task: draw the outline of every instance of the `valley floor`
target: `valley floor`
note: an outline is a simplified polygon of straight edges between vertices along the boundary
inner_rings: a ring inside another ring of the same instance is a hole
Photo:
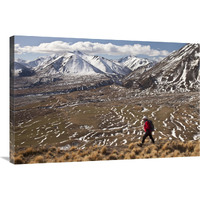
[[[116,85],[110,85],[95,89],[82,91],[77,91],[70,93],[45,96],[39,96],[35,95],[29,96],[23,96],[15,98],[15,106],[13,112],[14,119],[11,120],[11,151],[11,157],[14,162],[17,163],[16,159],[22,160],[23,163],[35,162],[36,156],[41,156],[41,160],[45,162],[58,162],[59,160],[72,161],[92,160],[92,156],[98,156],[93,160],[139,158],[154,157],[193,156],[199,156],[199,140],[200,136],[199,132],[200,128],[199,121],[199,92],[180,93],[148,94],[143,95],[133,90],[126,89]],[[142,119],[144,115],[149,117],[154,123],[155,127],[155,131],[153,135],[156,141],[156,145],[149,144],[141,149],[136,144],[140,142],[144,133]],[[107,153],[100,153],[105,147]],[[50,151],[54,147],[54,153]],[[29,150],[31,153],[25,153]],[[54,157],[50,156],[51,153]],[[66,160],[63,156],[67,157]]]

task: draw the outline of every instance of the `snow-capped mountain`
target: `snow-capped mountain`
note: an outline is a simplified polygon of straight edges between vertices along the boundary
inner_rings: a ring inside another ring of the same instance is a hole
[[[35,60],[31,61],[27,61],[19,59],[16,59],[16,62],[34,70],[39,77],[43,76],[68,75],[94,75],[103,74],[107,76],[116,76],[121,77],[126,76],[132,72],[137,70],[137,73],[142,73],[147,70],[151,68],[154,62],[146,59],[134,57],[135,56],[129,56],[121,59],[117,61],[110,60],[100,56],[95,56],[86,54],[79,51],[75,51],[73,52],[67,52],[61,55],[55,55],[40,57]]]
[[[138,58],[134,56],[129,56],[122,58],[117,62],[124,66],[130,69],[131,69],[132,73],[128,74],[129,75],[124,78],[124,81],[132,79],[135,79],[141,76],[141,74],[142,74],[152,68],[157,62],[155,61],[143,58]]]
[[[29,68],[34,68],[48,63],[49,62],[50,62],[58,57],[59,56],[54,54],[50,56],[48,56],[40,57],[34,60],[30,61],[24,60],[19,58],[15,59],[15,62],[23,65]]]
[[[14,62],[14,71],[11,70],[11,73],[15,76],[31,76],[35,75],[35,71],[20,63],[16,62]]]
[[[118,63],[123,66],[128,68],[132,70],[130,71],[134,71],[142,67],[147,69],[147,70],[151,68],[152,66],[156,64],[156,62],[148,59],[142,58],[140,58],[133,56],[130,55],[130,56],[125,57],[118,60]]]
[[[200,79],[200,75],[199,71],[200,67],[200,44],[188,44],[179,50],[172,53],[160,62],[155,65],[149,70],[145,72],[137,79],[133,78],[127,79],[124,84],[128,86],[137,85],[142,89],[151,89],[156,90],[160,92],[171,92],[180,91],[184,92],[189,91],[194,91],[199,89]]]
[[[27,61],[23,59],[17,58],[15,60],[16,63],[19,63],[25,66],[27,65]]]
[[[53,61],[43,65],[38,66],[36,70],[37,74],[42,75],[48,76],[53,75],[59,75],[57,74],[64,75],[75,74],[82,75],[101,74],[103,74],[103,72],[89,63],[83,59],[77,54],[71,53],[66,53],[66,54],[56,57]]]
[[[92,75],[102,74],[110,76],[115,75],[124,76],[130,73],[132,71],[131,70],[124,66],[119,65],[112,61],[102,57],[98,56],[94,56],[85,54],[79,51],[74,51],[76,52],[68,52],[62,55],[51,57],[51,59],[46,59],[46,63],[44,60],[42,64],[41,63],[34,69],[36,69],[36,73],[40,76],[61,75],[89,75],[94,74]]]
[[[103,57],[97,56],[92,56],[84,55],[83,53],[82,58],[94,66],[96,66],[98,69],[107,74],[120,75],[126,75],[130,73],[131,71],[130,69],[125,66],[119,64],[114,62],[114,61],[107,59]]]
[[[31,68],[33,68],[46,64],[52,60],[57,58],[57,55],[51,55],[53,56],[41,57],[40,57],[35,60],[27,62],[27,66]]]

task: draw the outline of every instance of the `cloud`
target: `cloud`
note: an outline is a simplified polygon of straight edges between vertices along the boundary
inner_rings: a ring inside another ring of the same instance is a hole
[[[115,56],[126,55],[133,55],[137,56],[137,55],[158,56],[165,56],[169,55],[169,52],[165,50],[159,50],[153,49],[148,45],[142,45],[138,44],[130,45],[125,45],[121,46],[115,45],[111,43],[104,44],[100,43],[84,42],[77,42],[73,44],[61,41],[53,41],[55,42],[45,43],[41,43],[40,45],[36,46],[26,46],[22,47],[18,44],[15,44],[15,53],[17,54],[32,53],[63,53],[67,51],[73,51],[78,50],[83,52],[86,53],[94,55],[102,54]]]

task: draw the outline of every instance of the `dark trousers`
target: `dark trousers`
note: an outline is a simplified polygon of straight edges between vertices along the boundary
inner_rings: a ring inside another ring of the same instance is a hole
[[[153,143],[154,143],[154,140],[152,136],[152,132],[149,130],[148,129],[143,137],[142,141],[142,145],[143,144],[146,138],[149,136]]]

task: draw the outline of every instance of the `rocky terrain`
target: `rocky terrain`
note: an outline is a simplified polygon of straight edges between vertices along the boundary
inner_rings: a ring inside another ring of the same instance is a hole
[[[132,87],[139,88],[146,91],[148,88],[148,91],[161,92],[180,92],[197,91],[199,90],[200,76],[199,70],[200,56],[200,44],[188,44],[179,50],[172,53],[160,62],[154,65],[154,67],[138,76],[133,72],[127,76],[124,80],[124,86],[128,87]]]

